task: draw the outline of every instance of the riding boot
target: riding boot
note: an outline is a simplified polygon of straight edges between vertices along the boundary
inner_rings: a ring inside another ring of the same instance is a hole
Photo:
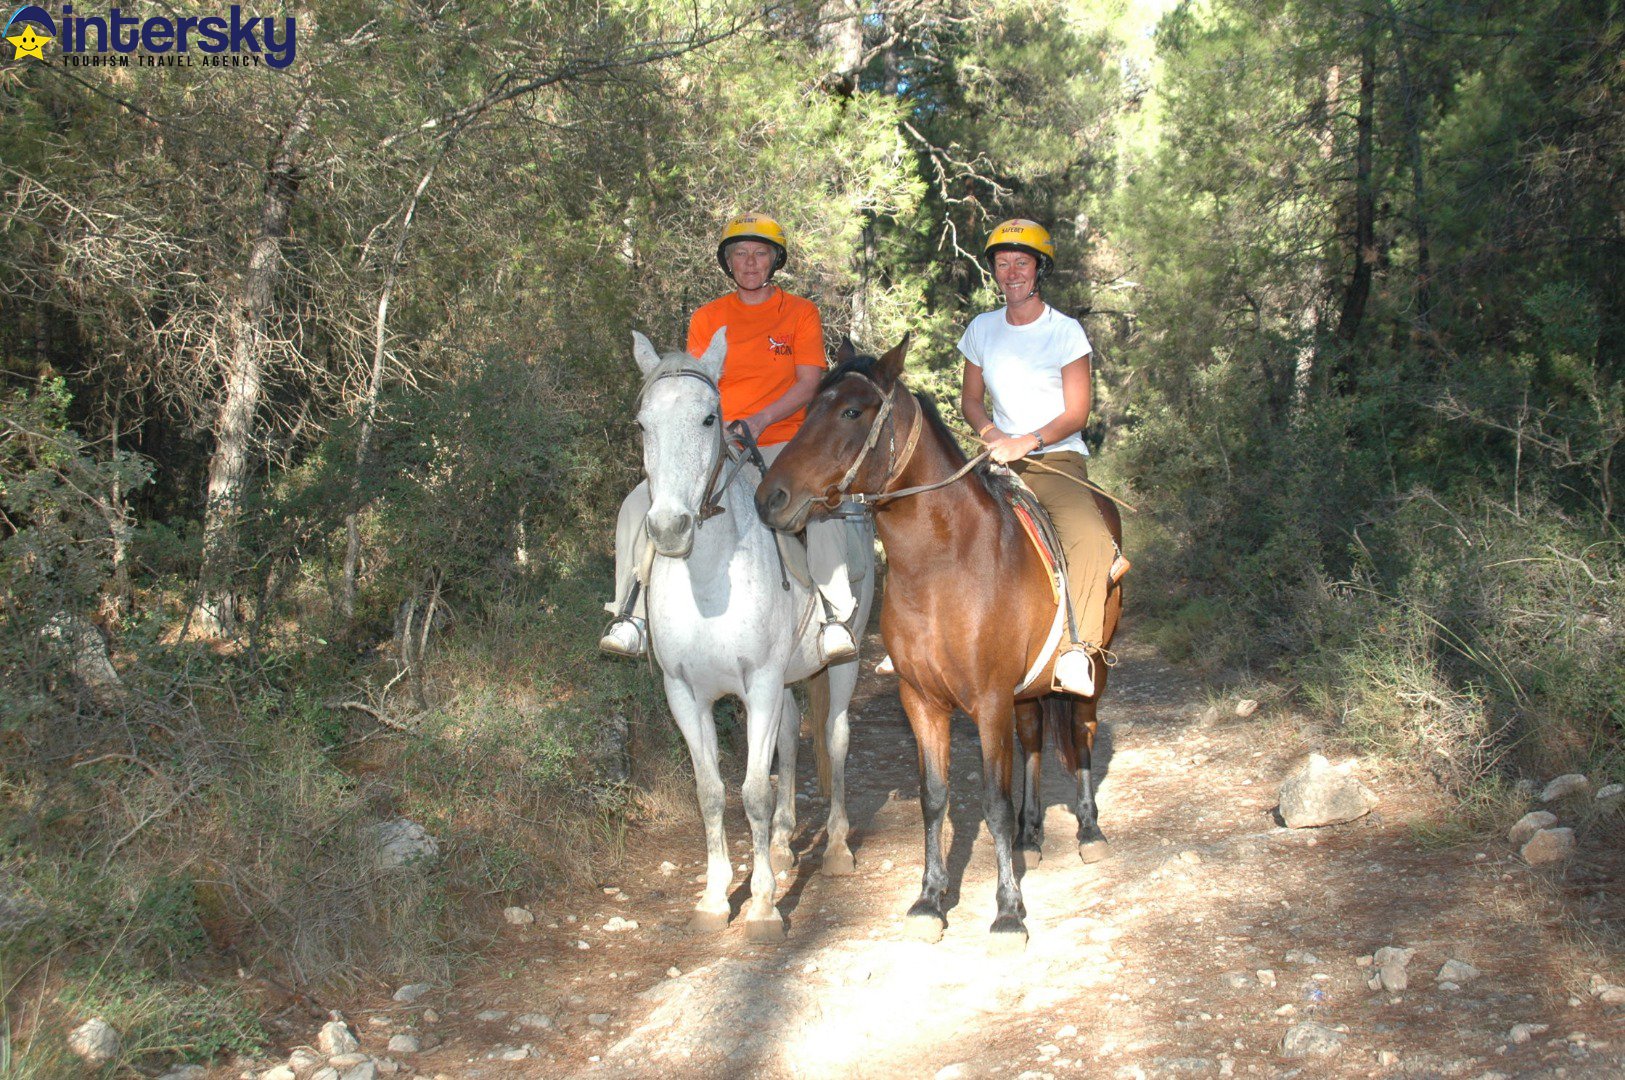
[[[1083,697],[1094,696],[1095,688],[1093,649],[1089,646],[1072,642],[1057,656],[1053,674],[1053,690]]]
[[[823,660],[827,663],[839,663],[855,660],[858,655],[857,644],[851,631],[842,621],[831,619],[822,626],[820,634],[820,647]]]

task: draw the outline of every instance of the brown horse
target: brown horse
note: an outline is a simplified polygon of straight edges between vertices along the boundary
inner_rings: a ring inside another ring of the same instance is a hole
[[[948,803],[951,712],[958,707],[977,723],[983,755],[984,814],[995,843],[998,872],[997,909],[990,946],[1019,948],[1026,941],[1025,912],[1012,858],[1015,846],[1036,854],[1042,842],[1041,749],[1047,712],[1065,764],[1077,781],[1078,854],[1089,863],[1109,853],[1097,823],[1091,769],[1098,697],[1106,686],[1107,666],[1096,656],[1096,698],[1048,697],[1053,659],[1033,675],[1057,614],[1047,572],[1000,489],[1005,481],[981,467],[954,481],[968,460],[928,400],[909,392],[900,379],[908,338],[877,361],[842,350],[841,363],[822,382],[798,435],[787,445],[756,491],[757,508],[764,521],[776,529],[798,531],[813,512],[837,505],[843,495],[871,504],[889,562],[881,629],[901,681],[900,695],[918,744],[926,861],[920,896],[908,911],[909,934],[935,942],[942,935],[948,879],[942,852],[942,826]],[[1018,830],[1011,794],[1014,738],[1023,744],[1026,783]],[[1108,599],[1105,644],[1109,644],[1121,612],[1121,591],[1114,587]],[[1100,511],[1120,544],[1121,518],[1110,501],[1095,495]]]

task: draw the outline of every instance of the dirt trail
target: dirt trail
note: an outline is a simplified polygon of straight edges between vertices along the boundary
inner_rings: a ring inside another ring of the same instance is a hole
[[[558,1076],[828,1077],[1499,1076],[1625,1077],[1625,1014],[1588,996],[1585,970],[1563,928],[1586,902],[1618,905],[1618,884],[1595,865],[1571,867],[1564,886],[1519,864],[1507,846],[1445,847],[1415,827],[1440,809],[1397,776],[1363,774],[1383,800],[1376,813],[1354,824],[1312,831],[1279,828],[1273,814],[1279,782],[1312,746],[1290,719],[1214,717],[1202,687],[1131,642],[1102,709],[1105,726],[1095,765],[1111,860],[1086,867],[1076,859],[1066,779],[1052,751],[1046,760],[1046,857],[1022,876],[1031,940],[1023,956],[992,959],[985,948],[995,889],[992,847],[980,822],[979,756],[972,725],[955,721],[950,869],[959,884],[944,940],[934,946],[904,939],[900,918],[918,891],[922,857],[914,746],[890,680],[866,675],[855,704],[851,808],[858,876],[835,880],[818,874],[823,806],[815,797],[801,799],[800,861],[785,883],[789,939],[780,946],[750,946],[739,924],[712,938],[683,932],[704,860],[697,823],[642,833],[621,876],[598,891],[535,904],[536,924],[507,932],[485,976],[409,1007],[383,1004],[358,1026],[368,1044],[409,1028],[441,1041],[433,1049],[400,1058],[407,1075],[483,1078]],[[1361,959],[1385,944],[1415,948],[1405,992],[1371,991]],[[1336,1056],[1289,1059],[1279,1053],[1284,1032],[1309,1019],[1345,1034]],[[1454,991],[1435,986],[1435,972],[1451,957],[1469,961],[1483,973]],[[733,783],[729,841],[742,860],[745,831]],[[1514,1024],[1548,1024],[1525,1043],[1508,1039]],[[814,792],[810,754],[802,754],[801,791]],[[637,929],[605,931],[611,918],[638,921]]]

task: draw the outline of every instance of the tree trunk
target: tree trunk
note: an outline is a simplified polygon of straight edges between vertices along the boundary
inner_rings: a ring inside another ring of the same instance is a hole
[[[1376,34],[1372,19],[1368,18],[1361,50],[1360,93],[1356,124],[1353,267],[1344,295],[1337,331],[1338,338],[1345,343],[1353,341],[1361,325],[1369,298],[1377,254],[1375,240],[1375,188],[1373,172],[1373,117],[1375,96]]]
[[[418,206],[450,144],[449,140],[443,143],[415,188],[405,210],[376,310],[373,362],[362,407],[363,415],[355,456],[355,483],[361,484],[370,451],[370,439],[375,426],[386,366],[387,319],[409,235]],[[358,520],[361,507],[359,503],[346,518],[347,539],[341,587],[340,608],[345,619],[353,618],[360,543]]]
[[[1429,227],[1425,199],[1425,176],[1420,127],[1421,123],[1420,92],[1412,81],[1405,35],[1395,8],[1391,0],[1388,9],[1402,103],[1406,148],[1412,179],[1412,226],[1416,249],[1415,292],[1416,306],[1415,328],[1424,336],[1430,325],[1431,302],[1431,271]]]
[[[215,426],[216,444],[210,462],[204,522],[202,568],[198,600],[189,620],[203,634],[228,634],[234,629],[237,614],[231,579],[235,561],[236,535],[255,419],[263,390],[266,339],[265,328],[281,263],[281,247],[299,185],[298,163],[314,111],[314,99],[307,94],[301,101],[273,153],[267,171],[259,234],[251,246],[245,277],[226,314],[228,357],[224,396]]]

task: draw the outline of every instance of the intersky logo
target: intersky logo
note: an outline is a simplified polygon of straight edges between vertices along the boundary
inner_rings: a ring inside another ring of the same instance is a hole
[[[110,64],[129,65],[132,57],[140,66],[257,66],[262,63],[279,70],[290,66],[298,55],[296,18],[245,17],[241,6],[233,4],[226,15],[135,18],[113,6],[105,17],[75,14],[72,3],[63,3],[60,24],[43,8],[32,4],[19,7],[7,21],[3,36],[15,47],[14,59],[30,58],[46,62],[45,51],[53,41],[59,42],[62,63],[77,66]]]

